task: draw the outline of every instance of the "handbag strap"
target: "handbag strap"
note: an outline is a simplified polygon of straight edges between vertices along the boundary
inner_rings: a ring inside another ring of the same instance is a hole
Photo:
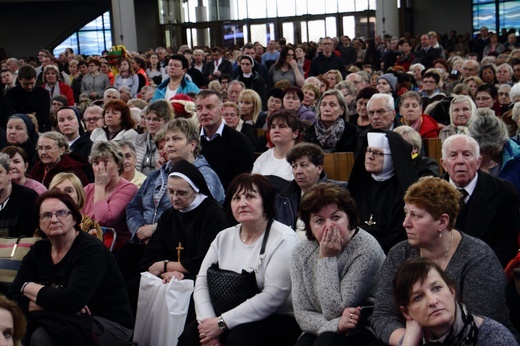
[[[260,252],[260,255],[262,255],[265,253],[265,249],[267,241],[270,231],[274,219],[270,219],[267,224],[265,233]]]
[[[256,272],[259,270],[262,265],[264,257],[265,257],[265,249],[268,238],[272,224],[274,220],[275,219],[270,219],[267,224],[263,239],[259,257],[259,264],[256,270],[254,271]]]

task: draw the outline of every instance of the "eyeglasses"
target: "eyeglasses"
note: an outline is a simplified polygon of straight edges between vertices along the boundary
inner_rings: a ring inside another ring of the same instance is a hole
[[[380,151],[371,149],[372,148],[367,148],[366,150],[366,154],[368,155],[372,154],[376,157],[380,158],[390,154],[386,154]]]
[[[57,149],[57,147],[45,146],[47,147],[38,146],[36,147],[37,151],[45,151],[47,152]]]
[[[61,220],[71,214],[72,213],[68,210],[59,210],[55,212],[48,212],[40,214],[39,217],[41,221],[48,222],[52,219],[53,216],[56,216],[58,220]]]
[[[179,198],[183,198],[190,194],[190,193],[195,190],[185,191],[181,190],[177,191],[172,190],[168,190],[167,195],[171,198],[175,196]]]
[[[375,115],[376,114],[381,117],[382,116],[386,113],[390,111],[383,109],[378,109],[380,110],[372,111],[368,111],[367,113],[369,117],[371,117]]]
[[[478,97],[474,100],[479,101],[488,101],[492,99],[492,97]]]
[[[89,118],[85,118],[83,119],[86,123],[89,122],[96,122],[102,119],[101,117],[93,117]]]
[[[436,84],[436,81],[434,80],[423,80],[422,83],[425,84]]]

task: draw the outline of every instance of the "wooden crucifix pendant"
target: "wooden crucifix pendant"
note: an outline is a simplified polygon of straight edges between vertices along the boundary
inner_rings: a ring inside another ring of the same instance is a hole
[[[184,250],[184,249],[181,244],[181,243],[180,241],[178,247],[176,247],[177,253],[177,262],[180,262],[181,260],[181,251]]]

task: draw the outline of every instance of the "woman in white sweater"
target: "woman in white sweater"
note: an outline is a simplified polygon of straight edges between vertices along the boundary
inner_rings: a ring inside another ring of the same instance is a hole
[[[227,346],[240,345],[293,345],[300,332],[292,313],[292,307],[290,299],[291,285],[289,271],[289,262],[291,253],[298,240],[293,230],[274,220],[274,191],[267,179],[261,175],[241,174],[232,181],[227,192],[226,202],[230,204],[233,217],[238,224],[219,233],[211,245],[204,259],[196,281],[194,296],[197,320],[188,325],[179,339],[179,345],[219,345],[224,342]],[[208,270],[215,262],[222,269],[239,273],[243,270],[249,272],[254,271],[258,293],[227,311],[219,311],[219,306],[215,304],[215,288],[208,281]],[[264,246],[265,250],[263,258],[259,255]]]

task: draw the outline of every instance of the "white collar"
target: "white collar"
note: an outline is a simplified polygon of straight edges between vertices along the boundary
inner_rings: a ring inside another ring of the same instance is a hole
[[[204,136],[205,137],[207,141],[211,141],[217,137],[217,135],[220,136],[222,136],[223,131],[225,124],[223,120],[222,120],[220,125],[216,132],[215,132],[211,138],[207,137],[205,134],[204,128],[202,126],[201,129],[200,136]]]

